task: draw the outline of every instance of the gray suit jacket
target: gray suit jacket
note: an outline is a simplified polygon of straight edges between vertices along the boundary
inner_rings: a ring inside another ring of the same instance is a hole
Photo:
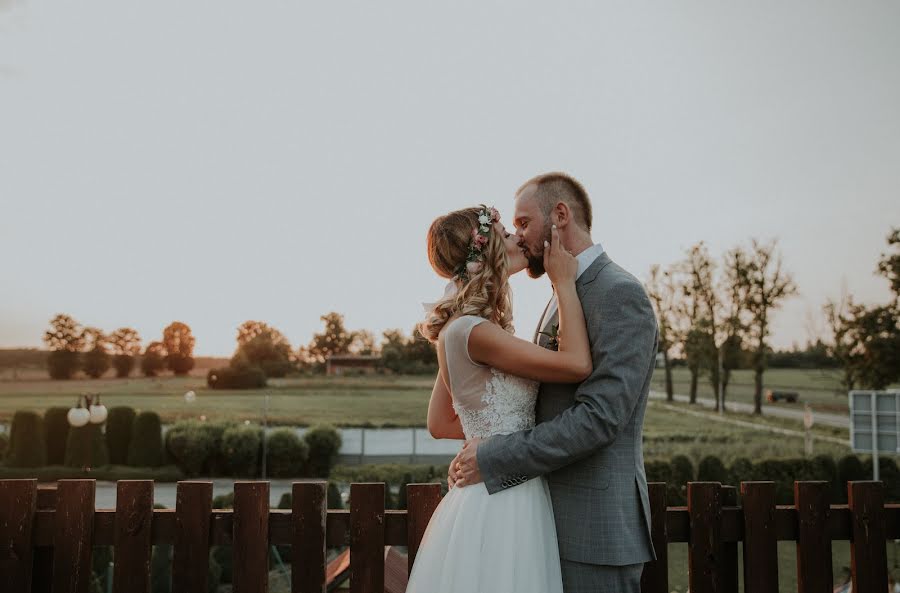
[[[582,384],[541,384],[534,428],[511,434],[493,436],[481,443],[477,452],[478,463],[488,491],[492,494],[545,474],[551,491],[561,559],[585,563],[622,566],[656,559],[650,536],[649,502],[642,450],[642,427],[657,348],[658,333],[655,315],[642,284],[603,253],[588,268],[575,283],[586,319],[593,360],[593,373]]]

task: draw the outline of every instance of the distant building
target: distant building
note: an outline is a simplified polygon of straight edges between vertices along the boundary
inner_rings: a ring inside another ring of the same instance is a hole
[[[331,376],[337,376],[361,374],[374,374],[377,370],[382,357],[374,355],[332,355],[326,358],[326,375]]]

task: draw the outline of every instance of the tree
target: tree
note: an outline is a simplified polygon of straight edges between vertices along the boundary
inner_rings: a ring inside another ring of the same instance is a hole
[[[746,264],[741,271],[739,281],[747,293],[747,307],[750,319],[749,332],[755,344],[753,362],[755,386],[754,393],[754,414],[761,414],[763,383],[763,375],[767,365],[768,338],[770,333],[770,314],[780,307],[783,301],[797,293],[797,288],[790,274],[784,270],[781,256],[777,249],[777,241],[762,243],[754,239],[751,243],[751,249],[747,256]]]
[[[677,300],[679,290],[673,278],[673,271],[669,270],[662,271],[659,265],[652,265],[650,271],[650,275],[646,285],[647,291],[657,316],[659,331],[659,351],[663,354],[666,390],[666,399],[673,402],[674,396],[670,351],[675,344],[677,337],[676,326],[677,322],[676,317]]]
[[[348,348],[349,352],[359,355],[372,355],[376,352],[375,339],[374,335],[369,330],[359,330],[354,332],[352,341]]]
[[[733,370],[739,368],[743,359],[744,337],[746,333],[749,313],[747,308],[748,298],[748,288],[743,279],[744,271],[748,264],[748,256],[741,247],[736,247],[725,254],[723,261],[723,277],[721,281],[722,303],[721,343],[719,352],[722,373],[721,382],[722,389],[721,400],[724,409],[727,390]]]
[[[422,374],[435,372],[437,367],[437,354],[434,345],[423,337],[416,326],[408,338],[400,329],[387,330],[383,333],[381,348],[383,367],[396,373],[405,374]]]
[[[354,340],[354,333],[347,330],[344,324],[344,316],[334,311],[320,317],[325,326],[323,332],[314,334],[312,340],[307,349],[308,356],[316,362],[321,363],[325,361],[329,355],[346,354],[350,352],[350,347]]]
[[[89,327],[84,329],[84,338],[86,351],[83,357],[82,369],[88,376],[96,379],[102,376],[109,369],[111,364],[109,355],[107,351],[107,338],[100,328]]]
[[[700,242],[688,249],[687,256],[680,266],[681,271],[685,278],[682,288],[684,296],[682,318],[689,323],[685,335],[685,352],[691,374],[691,384],[690,403],[696,403],[697,378],[702,368],[708,371],[715,396],[717,410],[719,401],[719,377],[718,350],[716,338],[718,330],[720,302],[716,291],[715,274],[715,265],[704,243]]]
[[[164,329],[162,342],[166,352],[166,365],[177,376],[185,376],[194,366],[193,351],[195,343],[195,339],[189,326],[182,322],[176,320]]]
[[[148,377],[155,377],[159,372],[165,368],[165,348],[161,342],[155,341],[147,345],[142,358],[141,365],[143,374]]]
[[[84,338],[83,331],[79,323],[69,316],[64,314],[58,314],[50,322],[51,328],[44,335],[43,340],[52,351],[47,361],[49,375],[54,379],[70,379],[78,369],[80,354],[84,349]]]
[[[279,331],[262,322],[256,321],[246,321],[238,329],[237,341],[238,347],[231,360],[231,366],[235,368],[258,367],[269,377],[283,377],[292,368],[291,357],[291,347],[286,337]]]
[[[135,329],[124,327],[116,330],[108,337],[108,341],[113,357],[113,365],[116,370],[116,376],[122,378],[128,376],[134,367],[136,357],[140,354],[141,348],[141,339],[139,334]]]
[[[856,361],[857,355],[854,351],[855,341],[852,312],[855,308],[852,299],[849,295],[844,294],[838,302],[828,300],[824,307],[826,322],[830,332],[829,354],[836,360],[843,370],[843,375],[841,381],[842,387],[847,391],[853,390],[857,382],[856,374],[858,365]]]

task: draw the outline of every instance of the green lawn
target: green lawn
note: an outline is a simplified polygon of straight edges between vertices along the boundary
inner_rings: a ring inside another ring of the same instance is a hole
[[[685,593],[688,589],[688,552],[686,543],[668,545],[669,589],[672,593]],[[783,541],[778,543],[778,559],[779,593],[793,593],[797,591],[796,559],[796,543]],[[832,546],[833,582],[842,584],[849,574],[850,558],[850,546],[848,541],[833,541]],[[893,541],[886,543],[889,573],[896,579],[900,578],[900,545]],[[738,552],[740,589],[743,590],[743,570],[741,545],[739,543]]]
[[[166,422],[204,415],[210,419],[262,421],[265,392],[269,394],[269,419],[273,424],[294,425],[333,424],[341,426],[424,426],[432,379],[428,377],[379,377],[368,378],[305,378],[273,380],[269,389],[244,391],[214,391],[206,388],[203,377],[148,379],[144,378],[59,381],[0,381],[0,419],[7,421],[17,409],[43,410],[51,406],[72,406],[78,394],[86,391],[100,393],[106,406],[125,405],[141,410],[156,410]],[[726,463],[741,455],[753,459],[802,456],[803,439],[703,419],[667,409],[656,402],[651,402],[645,422],[645,455],[647,459],[667,459],[676,454],[685,454],[695,461],[713,452]],[[799,421],[729,414],[730,417],[760,424],[800,430]],[[816,452],[844,455],[846,447],[829,443],[816,443]],[[846,438],[846,431],[816,426],[817,434]],[[196,400],[189,404],[183,397],[188,390],[196,391]]]
[[[778,406],[803,408],[804,403],[810,403],[814,409],[837,413],[847,413],[847,392],[840,386],[841,371],[830,369],[769,369],[764,375],[764,390],[773,389],[798,391],[800,400],[797,404],[790,404],[782,402]],[[752,370],[738,370],[733,372],[726,394],[727,401],[753,403],[754,385],[754,376]],[[680,367],[673,369],[674,390],[676,394],[690,395],[690,373],[686,368]],[[701,375],[698,381],[698,396],[713,398],[713,390],[709,380],[709,375]],[[653,389],[661,392],[665,392],[665,375],[663,369],[657,369],[653,377]]]

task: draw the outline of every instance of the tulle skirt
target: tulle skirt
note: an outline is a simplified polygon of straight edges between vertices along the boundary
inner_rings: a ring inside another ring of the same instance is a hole
[[[549,489],[544,478],[538,478],[489,496],[484,484],[451,489],[438,506],[425,532],[410,576],[406,593],[562,593],[562,586],[558,545]]]

